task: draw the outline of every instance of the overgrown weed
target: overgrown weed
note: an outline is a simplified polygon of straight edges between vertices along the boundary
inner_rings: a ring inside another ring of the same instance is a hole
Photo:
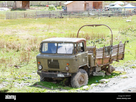
[[[27,62],[27,64],[28,64],[31,58],[30,51],[21,51],[19,61],[20,63]]]
[[[127,35],[131,34],[128,32],[130,32],[134,33],[136,30],[136,28],[132,25],[130,25],[126,27],[120,27],[119,30],[120,34]]]

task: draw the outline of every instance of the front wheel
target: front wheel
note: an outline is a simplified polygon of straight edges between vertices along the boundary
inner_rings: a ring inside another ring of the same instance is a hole
[[[80,87],[84,85],[87,85],[88,83],[88,75],[86,71],[82,69],[78,69],[80,70],[72,76],[71,79],[71,86],[74,87]]]

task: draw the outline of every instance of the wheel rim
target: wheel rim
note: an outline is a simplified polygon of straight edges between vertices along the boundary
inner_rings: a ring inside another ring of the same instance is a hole
[[[83,75],[80,75],[78,79],[78,81],[79,85],[83,85],[85,83],[85,79]]]

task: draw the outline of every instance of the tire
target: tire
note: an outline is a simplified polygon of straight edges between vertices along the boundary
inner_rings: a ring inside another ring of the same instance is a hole
[[[40,77],[40,82],[46,81],[45,80],[45,78],[41,76]]]
[[[108,72],[111,73],[116,69],[112,66],[110,65],[109,65]]]
[[[84,85],[87,85],[88,83],[88,75],[86,71],[82,69],[78,69],[80,70],[72,76],[71,79],[71,86],[76,88],[80,87]]]

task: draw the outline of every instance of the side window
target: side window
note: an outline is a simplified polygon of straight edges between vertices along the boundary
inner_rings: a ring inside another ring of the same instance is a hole
[[[83,52],[84,52],[84,43],[82,41],[80,44],[79,42],[77,47],[78,53]]]
[[[74,44],[74,54],[78,53],[77,52],[76,46],[78,45]]]

